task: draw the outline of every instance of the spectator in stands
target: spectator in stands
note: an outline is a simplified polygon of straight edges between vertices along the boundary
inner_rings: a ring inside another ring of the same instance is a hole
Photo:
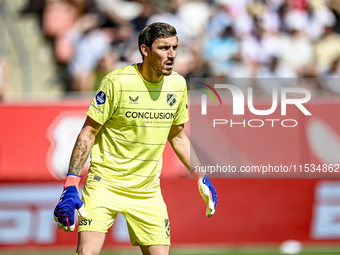
[[[76,26],[80,26],[84,19],[80,19],[86,11],[87,3],[82,0],[47,0],[43,12],[43,23],[42,27],[46,37],[51,43],[58,69],[57,74],[63,83],[66,91],[72,90],[67,71],[67,66],[71,59],[74,53],[74,45],[69,41],[68,35]],[[97,22],[96,24],[93,26],[97,26]]]
[[[85,92],[94,90],[95,75],[95,71],[99,64],[99,63],[110,50],[110,45],[112,38],[110,38],[110,34],[101,29],[93,25],[97,22],[90,16],[86,16],[79,22],[81,23],[66,36],[73,46],[74,52],[67,66],[70,75],[72,87],[71,87],[72,91]]]
[[[329,26],[325,28],[325,31],[321,39],[315,44],[316,64],[316,68],[319,73],[322,73],[327,71],[332,64],[336,60],[340,57],[340,36],[338,33],[334,33],[332,27]]]
[[[141,14],[143,10],[143,6],[139,2],[135,1],[115,0],[93,0],[97,7],[99,11],[106,20],[104,22],[106,27],[118,27],[125,24],[130,22]]]
[[[155,7],[150,1],[146,0],[141,0],[140,2],[142,6],[142,10],[140,14],[134,19],[131,22],[135,28],[136,31],[135,36],[136,38],[139,33],[148,23],[149,18],[156,13],[156,9]]]
[[[234,34],[231,24],[229,24],[224,27],[224,29],[209,37],[208,38],[206,43],[204,47],[203,53],[205,61],[209,64],[209,74],[214,77],[221,77],[228,76],[232,67],[235,55],[239,53],[240,49],[240,45],[237,39]]]
[[[289,30],[287,34],[285,33],[280,36],[278,58],[288,67],[292,68],[292,71],[297,73],[301,77],[305,75],[310,70],[314,69],[314,63],[315,59],[313,46],[310,39],[304,30],[306,26],[307,22],[306,17],[306,13],[300,10],[292,10],[287,16],[285,20],[286,24]]]
[[[183,31],[181,21],[178,12],[181,2],[180,0],[173,0],[169,1],[169,7],[165,10],[160,10],[160,12],[158,12],[150,16],[146,24],[150,24],[156,22],[162,22],[170,24],[176,28],[178,36],[178,37],[182,39],[178,42],[180,43],[186,40],[185,35]]]
[[[273,56],[268,64],[262,65],[257,74],[257,78],[256,83],[258,88],[259,88],[268,95],[272,96],[272,88],[275,87],[279,88],[283,87],[292,86],[292,80],[287,78],[297,78],[297,74],[290,68],[286,67],[276,56]]]
[[[329,92],[335,93],[336,94],[340,94],[340,87],[339,83],[340,73],[339,63],[340,61],[340,57],[338,57],[332,62],[328,70],[321,74],[321,84],[324,89]]]
[[[65,38],[67,33],[74,27],[81,14],[78,11],[77,5],[73,1],[51,0],[46,0],[46,5],[44,9],[43,16],[43,30],[47,38],[51,40],[54,52],[57,62],[67,64],[73,53],[73,49],[68,45],[64,43]]]
[[[180,54],[177,70],[188,79],[192,77],[200,77],[223,76],[244,78],[255,77],[316,77],[319,73],[324,76],[334,62],[340,55],[340,39],[339,30],[340,5],[335,1],[276,0],[256,1],[241,0],[237,1],[223,0],[206,1],[200,0],[192,1],[172,0],[168,2],[153,2],[146,0],[31,0],[24,10],[39,9],[46,1],[43,16],[43,27],[47,37],[52,38],[56,59],[60,66],[67,67],[71,80],[65,90],[86,91],[93,90],[95,77],[112,69],[134,62],[140,62],[140,57],[134,41],[141,28],[150,23],[160,21],[171,24],[178,28],[180,51],[183,55],[182,62]]]
[[[306,28],[306,30],[310,38],[313,42],[315,42],[321,39],[327,27],[332,27],[334,26],[336,22],[336,18],[332,11],[327,7],[324,1],[314,0],[313,0],[309,2],[309,16]]]
[[[329,0],[327,7],[328,8],[330,9],[335,16],[336,21],[334,26],[333,28],[335,33],[340,33],[340,1],[336,0]]]
[[[241,54],[243,59],[252,71],[254,78],[258,72],[259,68],[264,65],[267,65],[273,57],[277,56],[279,51],[278,44],[279,41],[276,35],[268,33],[264,29],[258,22],[254,22],[254,29],[253,33],[243,37],[241,41]]]
[[[290,68],[286,66],[281,62],[279,60],[277,56],[273,56],[267,64],[262,66],[261,67],[258,73],[257,77],[260,78],[296,78],[298,77],[296,72]]]

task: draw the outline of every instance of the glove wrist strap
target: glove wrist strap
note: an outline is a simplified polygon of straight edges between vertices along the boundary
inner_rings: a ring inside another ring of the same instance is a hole
[[[205,175],[206,174],[200,171],[201,167],[203,167],[203,165],[198,165],[200,166],[197,166],[193,169],[191,171],[192,176],[196,179],[197,182],[200,178],[204,178]]]
[[[67,177],[65,183],[64,188],[66,188],[70,186],[75,186],[77,189],[78,191],[78,187],[81,177],[81,176],[73,174],[67,174]]]

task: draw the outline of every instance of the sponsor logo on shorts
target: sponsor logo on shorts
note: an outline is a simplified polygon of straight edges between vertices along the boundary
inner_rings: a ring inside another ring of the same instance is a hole
[[[97,181],[100,181],[102,179],[100,178],[102,177],[98,176],[95,175],[93,179]]]
[[[89,225],[90,226],[92,222],[93,219],[84,219],[79,221],[79,226],[85,226]]]
[[[166,219],[164,220],[165,224],[166,234],[167,238],[170,238],[170,224],[169,219]]]

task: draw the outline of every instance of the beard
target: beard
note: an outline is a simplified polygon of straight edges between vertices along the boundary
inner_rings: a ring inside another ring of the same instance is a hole
[[[155,64],[157,63],[152,62],[151,67],[156,74],[160,76],[163,75],[163,76],[167,76],[171,75],[173,68],[171,68],[167,67],[167,65],[163,63],[160,65]]]

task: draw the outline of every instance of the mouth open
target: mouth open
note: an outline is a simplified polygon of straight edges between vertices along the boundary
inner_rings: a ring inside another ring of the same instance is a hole
[[[167,67],[172,68],[174,63],[173,62],[169,62],[165,64]]]

